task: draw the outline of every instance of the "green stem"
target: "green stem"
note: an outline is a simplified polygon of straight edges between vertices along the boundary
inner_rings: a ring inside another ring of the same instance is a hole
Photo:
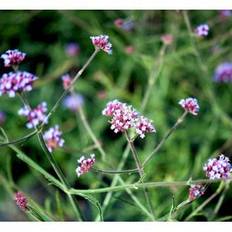
[[[155,148],[147,157],[144,161],[143,163],[143,167],[152,159],[154,155],[158,152],[169,137],[183,121],[188,113],[186,110],[177,120],[175,124],[170,128],[164,136],[159,143]]]
[[[36,129],[35,131],[34,131],[31,133],[30,133],[27,135],[19,139],[17,139],[3,143],[0,143],[0,147],[2,147],[14,144],[21,143],[27,140],[35,135],[36,135],[37,131]]]
[[[165,188],[187,186],[189,186],[189,180],[185,181],[181,181],[163,182],[149,182],[139,183],[137,182],[133,184],[127,184],[115,186],[106,187],[102,188],[90,189],[82,190],[84,189],[75,189],[71,188],[68,192],[71,194],[75,195],[82,194],[96,194],[100,193],[111,192],[124,191],[125,189],[138,190],[145,188],[143,187],[150,188]],[[191,184],[197,184],[210,183],[223,182],[223,180],[216,180],[202,179],[198,179],[200,180],[191,181]],[[230,181],[232,181],[232,179],[227,180]]]
[[[66,189],[70,188],[69,183],[67,182],[65,177],[57,162],[56,161],[53,156],[48,149],[46,144],[43,138],[43,135],[41,130],[37,130],[39,129],[35,126],[35,130],[37,131],[37,137],[41,147],[45,154],[49,162],[53,168],[55,172]],[[74,204],[74,200],[70,194],[68,194],[68,198],[76,216],[79,219],[77,220],[82,220],[83,216],[82,217],[81,211],[78,205],[79,204]],[[31,111],[31,107],[25,96],[23,94],[19,94],[20,98],[25,106],[26,107],[28,107]],[[41,128],[42,130],[42,127]]]
[[[105,160],[106,154],[103,149],[102,146],[96,137],[94,133],[89,125],[88,121],[87,120],[83,110],[81,106],[78,110],[81,120],[87,132],[96,146],[100,153],[102,157],[102,160]]]
[[[71,90],[75,83],[80,77],[85,70],[92,61],[99,51],[100,50],[96,49],[95,50],[93,53],[84,65],[78,72],[67,89],[65,90],[59,98],[50,111],[47,116],[47,120],[49,119],[51,115],[55,112],[60,103],[63,99],[69,92]],[[41,126],[44,126],[46,119],[42,124]]]
[[[152,68],[151,73],[148,80],[148,86],[146,87],[146,91],[142,102],[141,111],[142,112],[144,111],[149,99],[150,95],[152,91],[152,89],[162,70],[164,62],[164,56],[166,48],[166,45],[163,45],[160,50],[158,61],[158,69],[156,73],[156,63]]]
[[[134,169],[122,170],[105,170],[94,168],[92,168],[93,173],[94,172],[97,172],[105,174],[113,175],[120,174],[125,174],[138,173],[138,169]]]
[[[126,130],[125,132],[125,136],[127,140],[129,145],[134,159],[140,176],[140,180],[142,184],[143,182],[143,180],[142,180],[144,176],[144,173],[142,165],[140,161],[136,150],[134,146],[134,144],[131,140]],[[153,220],[155,219],[154,216],[154,212],[151,201],[149,197],[149,194],[147,188],[144,187],[143,190],[146,201],[150,211],[153,216]]]

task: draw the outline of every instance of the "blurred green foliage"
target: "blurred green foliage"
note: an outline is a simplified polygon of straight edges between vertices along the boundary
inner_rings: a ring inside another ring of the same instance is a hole
[[[216,66],[222,62],[232,60],[232,16],[222,20],[218,11],[188,11],[189,17],[193,28],[201,23],[208,22],[211,31],[207,38],[196,40],[203,64],[208,68],[208,75],[203,72],[196,58],[189,34],[181,11],[1,11],[0,18],[1,52],[15,48],[27,53],[27,58],[19,68],[36,74],[40,78],[33,91],[27,94],[32,107],[45,100],[51,108],[63,91],[60,77],[67,72],[73,77],[94,50],[89,38],[91,35],[108,34],[113,45],[113,55],[109,56],[103,52],[99,53],[75,86],[75,90],[85,98],[84,111],[91,127],[107,153],[106,161],[102,162],[99,152],[95,149],[83,152],[94,144],[79,119],[61,105],[51,118],[47,128],[59,123],[64,133],[65,147],[56,151],[53,155],[64,171],[72,186],[85,189],[107,186],[111,183],[112,176],[93,173],[89,173],[77,179],[75,171],[77,160],[82,154],[95,153],[97,158],[96,167],[104,169],[116,168],[120,160],[126,144],[124,136],[112,132],[106,118],[100,113],[108,101],[117,99],[131,104],[140,111],[143,97],[147,89],[149,76],[159,69],[159,55],[162,44],[160,37],[167,33],[173,35],[175,41],[165,50],[163,67],[152,89],[144,114],[154,122],[158,133],[147,135],[144,140],[137,139],[135,144],[141,160],[145,158],[181,114],[182,110],[178,105],[178,100],[192,95],[197,98],[201,107],[199,117],[189,116],[165,144],[163,148],[154,158],[145,169],[145,181],[164,181],[196,179],[205,177],[202,168],[204,162],[218,150],[230,157],[232,153],[232,132],[231,84],[216,84],[211,81]],[[64,196],[51,186],[37,173],[18,160],[14,152],[7,147],[0,148],[0,175],[8,178],[11,172],[15,183],[34,200],[61,219],[64,215],[65,220],[73,220],[71,208]],[[112,221],[147,220],[131,199],[126,192],[115,192],[104,214],[104,219]],[[0,110],[6,112],[6,122],[2,126],[11,140],[19,138],[30,132],[25,127],[25,119],[16,114],[21,105],[19,98],[0,97]],[[158,188],[151,188],[149,192],[158,219],[168,214],[172,204],[172,195],[177,205],[188,197],[187,188]],[[219,196],[210,202],[193,220],[219,220],[223,217],[232,215],[231,204],[231,189],[229,188],[218,213],[214,215],[213,211],[219,199]],[[0,193],[0,220],[28,220],[17,208],[1,182]],[[17,146],[48,171],[54,174],[36,139],[33,138]],[[218,188],[218,184],[212,184],[207,190],[206,195],[178,213],[176,220],[183,220]],[[94,220],[97,212],[85,199],[77,198],[88,220]],[[134,29],[128,32],[116,27],[113,21],[118,18],[129,19],[134,21]],[[71,42],[77,42],[80,47],[80,53],[75,57],[68,56],[65,51],[65,46]],[[134,168],[135,165],[131,155],[126,162],[125,169]],[[131,55],[124,51],[127,46],[133,46],[134,51]],[[136,190],[135,195],[144,202],[142,192]],[[97,198],[102,204],[105,194],[97,194]],[[3,67],[3,60],[0,65],[1,73],[11,71]],[[210,101],[211,92],[215,97],[215,102]],[[123,175],[125,181],[132,176]],[[215,103],[221,108],[219,113]],[[224,114],[230,119],[226,120]]]

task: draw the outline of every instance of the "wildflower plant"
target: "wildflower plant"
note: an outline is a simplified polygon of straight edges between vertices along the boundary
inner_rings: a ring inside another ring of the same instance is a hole
[[[1,56],[5,67],[14,69],[0,78],[0,95],[7,95],[11,97],[18,97],[22,105],[18,111],[18,115],[25,118],[25,126],[32,131],[19,139],[11,139],[2,127],[5,120],[4,114],[0,122],[1,126],[0,147],[7,147],[17,154],[18,158],[36,172],[45,177],[45,184],[56,196],[56,204],[68,205],[72,208],[63,214],[64,221],[67,212],[67,218],[80,221],[87,220],[90,214],[85,211],[87,207],[83,206],[83,201],[88,202],[88,209],[96,208],[93,220],[103,220],[111,203],[121,198],[121,192],[126,193],[132,205],[137,208],[145,220],[165,220],[178,219],[177,213],[200,198],[203,200],[208,187],[212,182],[220,182],[220,187],[215,193],[220,194],[224,190],[231,179],[232,167],[228,156],[221,154],[218,158],[210,157],[202,167],[201,172],[206,178],[196,177],[194,170],[189,170],[185,173],[193,173],[194,178],[189,177],[184,180],[175,180],[175,174],[179,172],[178,161],[174,170],[169,171],[166,164],[170,159],[165,160],[160,169],[158,165],[160,156],[166,157],[165,148],[167,142],[180,126],[183,126],[182,130],[188,130],[188,115],[194,115],[193,120],[199,121],[203,113],[199,114],[202,95],[200,94],[194,98],[188,96],[180,100],[174,99],[175,104],[168,108],[168,112],[158,104],[153,108],[146,108],[152,96],[154,85],[165,65],[164,58],[167,54],[166,48],[174,42],[172,34],[166,34],[161,37],[162,44],[150,76],[143,96],[139,110],[125,102],[134,101],[118,87],[111,92],[107,90],[114,82],[100,73],[100,83],[107,88],[102,90],[103,96],[99,98],[102,111],[98,110],[99,119],[90,120],[88,114],[92,109],[87,108],[88,99],[84,102],[84,95],[78,94],[77,88],[84,88],[75,84],[99,53],[112,54],[112,46],[109,35],[90,36],[89,44],[93,51],[85,63],[72,78],[69,74],[61,75],[65,72],[72,74],[74,68],[64,72],[62,68],[58,72],[62,77],[57,84],[56,93],[62,89],[60,96],[56,99],[51,99],[55,103],[49,108],[42,94],[35,108],[31,106],[30,95],[33,90],[34,82],[38,80],[37,88],[46,80],[26,71],[21,71],[20,63],[25,60],[26,54],[16,49],[7,51]],[[57,219],[66,209],[58,210],[53,215],[48,208],[34,204],[30,193],[16,192],[20,187],[14,185],[11,177],[11,184],[6,186],[13,195],[16,205],[33,220],[48,221]],[[153,188],[169,188],[174,195],[178,192],[184,192],[174,199],[170,211],[163,215],[159,207],[152,194]],[[215,70],[214,80],[218,82],[230,82],[230,63],[224,63]],[[194,40],[193,32],[199,37],[208,36],[209,28],[207,24],[198,26],[194,32],[192,31],[186,11],[183,15],[191,39]],[[125,31],[133,33],[134,21],[119,19],[110,23]],[[65,50],[68,57],[79,56],[80,46],[74,43],[68,45]],[[24,145],[31,137],[36,137],[41,150],[24,149]],[[72,142],[71,138],[76,128],[76,120],[79,133],[74,139],[75,148],[69,146]],[[188,157],[189,150],[186,144],[182,145],[180,141],[180,154],[183,149]],[[69,110],[58,116],[57,110],[60,105]],[[168,118],[165,128],[169,128],[164,132],[160,122],[166,117]],[[149,166],[156,172],[161,173],[159,181],[150,171]],[[214,103],[214,95],[210,94],[207,100]],[[111,131],[104,139],[102,134],[110,132],[104,129],[109,127]],[[36,158],[47,158],[47,163],[41,162]],[[175,119],[168,119],[179,112],[181,114]],[[186,217],[188,221],[195,215],[194,212]],[[71,166],[66,166],[64,160],[70,160]],[[94,181],[86,187],[89,178]],[[196,50],[197,61],[200,62],[199,54]],[[81,147],[81,140],[88,147]],[[179,205],[175,206],[175,201],[182,201]],[[104,108],[102,101],[108,100]],[[223,119],[228,123],[228,118],[224,115]],[[126,101],[119,101],[115,97],[121,98]],[[220,108],[216,109],[219,118]],[[202,73],[205,67],[201,63]],[[155,116],[162,111],[162,116]],[[7,183],[0,175],[2,182]],[[106,59],[114,59],[107,55]],[[95,105],[95,99],[90,99]],[[140,190],[143,195],[137,194]],[[118,49],[116,44],[113,49]],[[182,200],[184,194],[186,200]],[[169,125],[174,122],[170,129]],[[119,195],[115,197],[114,192]],[[29,62],[30,57],[26,56]],[[72,119],[75,113],[75,120]],[[107,145],[112,146],[111,150]],[[155,121],[155,126],[151,118]],[[31,155],[26,153],[31,151]],[[69,120],[65,121],[68,116]],[[153,73],[154,69],[157,73]],[[111,140],[111,144],[107,144]]]

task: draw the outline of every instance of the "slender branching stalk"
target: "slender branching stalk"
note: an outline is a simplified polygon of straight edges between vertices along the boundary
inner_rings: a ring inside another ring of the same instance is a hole
[[[132,142],[127,132],[126,130],[125,132],[125,136],[129,145],[134,159],[139,173],[141,183],[143,183],[144,173],[143,168],[138,156],[136,149],[135,149],[133,141]],[[154,216],[154,212],[151,201],[149,197],[149,194],[147,189],[145,187],[143,190],[146,201],[150,211],[153,216],[153,220],[155,219]]]
[[[186,110],[177,120],[175,124],[169,129],[159,143],[152,152],[148,155],[144,161],[142,166],[144,167],[153,157],[161,148],[165,142],[166,142],[169,137],[176,129],[184,120],[186,116],[188,113]]]
[[[106,187],[102,188],[90,189],[82,190],[84,189],[75,189],[71,188],[68,193],[72,194],[77,195],[81,193],[84,194],[95,194],[108,192],[112,192],[123,191],[126,189],[130,189],[135,191],[142,190],[144,187],[149,188],[165,188],[180,187],[189,186],[189,180],[185,180],[187,181],[177,181],[163,182],[165,181],[157,182],[143,182],[145,183],[138,182],[130,184],[119,185],[115,186]],[[191,184],[198,184],[211,183],[215,183],[219,182],[223,183],[225,181],[218,179],[214,180],[206,179],[200,179],[198,180],[193,180],[192,179]],[[231,178],[226,181],[231,182],[232,180],[232,179]]]
[[[73,87],[76,81],[78,80],[85,70],[89,65],[95,57],[99,51],[99,49],[95,49],[95,51],[93,53],[84,65],[78,72],[71,82],[71,83],[67,88],[61,95],[54,105],[50,111],[47,116],[47,119],[49,119],[51,115],[55,112],[60,103]],[[44,126],[46,119],[42,124],[42,126]]]
[[[207,205],[216,197],[223,191],[224,187],[224,182],[222,181],[218,187],[215,193],[213,194],[207,199],[199,206],[184,220],[187,221],[188,221],[193,217]]]

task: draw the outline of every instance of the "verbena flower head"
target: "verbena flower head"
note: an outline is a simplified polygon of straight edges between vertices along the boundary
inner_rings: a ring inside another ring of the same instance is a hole
[[[19,71],[17,72],[11,72],[7,74],[3,74],[1,79],[0,80],[0,95],[8,94],[10,98],[11,97],[15,97],[15,96],[17,92],[19,93],[27,91],[31,91],[32,89],[33,82],[37,79],[37,77],[30,73],[23,71],[24,72]]]
[[[184,99],[182,99],[180,100],[179,103],[185,111],[186,111],[194,115],[197,115],[199,111],[200,107],[199,108],[198,102],[196,98],[192,98],[191,97]]]
[[[57,124],[55,127],[51,128],[47,131],[44,133],[43,137],[46,143],[48,150],[51,152],[58,147],[63,147],[64,141],[61,137],[62,133],[59,129],[59,127]]]
[[[65,98],[63,103],[65,107],[69,109],[70,110],[75,112],[76,111],[83,105],[84,101],[83,96],[79,94],[72,94],[74,95],[70,95]]]
[[[114,114],[116,110],[120,110],[123,106],[123,103],[119,102],[116,98],[115,100],[108,102],[105,109],[103,109],[102,114],[106,116],[113,116],[113,114]]]
[[[6,116],[4,112],[2,111],[0,111],[0,125],[3,125],[6,119]]]
[[[222,153],[218,158],[209,159],[207,163],[203,166],[203,170],[205,171],[206,175],[209,179],[228,179],[232,170],[232,167],[229,158],[224,156]]]
[[[65,90],[68,89],[71,84],[72,80],[69,74],[66,74],[61,77],[62,78],[63,86],[63,87]]]
[[[68,56],[73,57],[79,54],[80,50],[80,48],[78,44],[73,42],[72,43],[68,43],[65,48],[65,51]]]
[[[119,18],[114,21],[115,26],[119,28],[125,30],[123,31],[128,31],[128,32],[132,30],[133,30],[134,26],[134,22],[131,20],[126,20]]]
[[[139,116],[135,123],[135,125],[136,133],[141,137],[139,138],[144,138],[146,133],[151,133],[156,132],[155,128],[152,123],[152,121],[147,118],[143,116]]]
[[[117,100],[115,100],[108,103],[107,103],[106,107],[102,112],[103,115],[107,116],[112,117],[110,121],[111,127],[111,128],[115,133],[128,131],[127,130],[130,128],[134,128],[136,132],[141,138],[145,138],[145,133],[148,133],[155,132],[155,129],[151,121],[143,116],[142,116],[130,105],[126,105],[128,104],[120,102]]]
[[[226,62],[221,64],[216,68],[213,79],[215,82],[224,83],[230,83],[228,82],[232,83],[232,63]]]
[[[109,41],[109,36],[107,35],[100,35],[98,36],[91,36],[90,39],[92,40],[92,44],[94,45],[96,49],[100,49],[104,51],[109,54],[112,54],[112,45]]]
[[[165,34],[161,36],[161,40],[165,45],[169,45],[172,44],[173,40],[173,36],[170,34]]]
[[[4,65],[5,67],[16,66],[20,64],[25,58],[26,54],[22,52],[21,52],[17,49],[13,49],[15,50],[8,50],[3,54],[1,56],[2,59],[4,59]]]
[[[21,192],[17,192],[15,195],[15,201],[17,206],[23,211],[29,210],[28,209],[28,202],[26,196]]]
[[[222,18],[223,20],[231,16],[232,16],[232,11],[230,10],[221,10],[219,11],[220,13],[221,20]]]
[[[205,189],[204,186],[200,185],[201,184],[197,184],[195,185],[191,185],[189,189],[189,200],[192,201],[198,198],[204,194],[205,193]]]
[[[197,27],[195,30],[196,35],[200,37],[206,37],[208,34],[209,30],[209,26],[206,24],[202,24],[198,26]]]
[[[32,128],[36,127],[40,123],[48,123],[47,118],[45,113],[47,112],[47,104],[46,102],[42,102],[42,103],[38,105],[38,106],[33,109],[30,110],[29,107],[25,106],[18,111],[18,114],[23,116],[27,117],[27,125],[26,123],[27,128]]]
[[[85,156],[81,156],[81,157],[78,161],[78,167],[76,169],[76,173],[78,177],[79,177],[84,174],[88,172],[89,172],[90,168],[91,169],[95,162],[95,156],[96,155],[92,154],[91,153],[90,158],[85,158]]]

